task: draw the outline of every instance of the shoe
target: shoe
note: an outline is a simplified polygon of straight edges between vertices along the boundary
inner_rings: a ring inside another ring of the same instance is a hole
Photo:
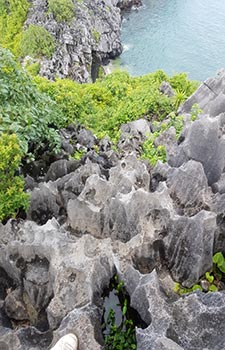
[[[56,343],[54,347],[49,350],[77,350],[78,348],[78,341],[77,336],[71,333],[64,336]]]

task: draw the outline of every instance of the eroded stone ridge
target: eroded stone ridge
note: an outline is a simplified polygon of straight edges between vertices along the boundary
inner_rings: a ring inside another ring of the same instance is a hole
[[[199,97],[204,99],[203,111],[194,122],[187,116],[181,136],[177,142],[173,129],[160,138],[167,148],[167,163],[159,162],[152,168],[148,163],[139,159],[140,145],[146,137],[145,131],[151,132],[151,124],[145,119],[123,126],[119,146],[121,153],[113,151],[109,140],[98,142],[90,132],[83,131],[76,139],[89,151],[81,160],[68,160],[71,150],[69,130],[62,130],[62,158],[51,164],[44,164],[45,174],[41,173],[36,165],[26,180],[26,187],[31,193],[31,203],[26,220],[11,220],[0,228],[0,343],[3,349],[18,350],[47,350],[65,333],[75,333],[79,340],[79,350],[103,350],[104,346],[101,325],[103,310],[102,292],[116,272],[124,282],[131,301],[131,306],[137,310],[148,327],[144,329],[136,329],[138,350],[190,350],[211,349],[220,350],[225,348],[224,326],[225,322],[225,290],[214,293],[204,293],[199,291],[179,297],[173,290],[175,280],[188,288],[198,282],[199,278],[212,267],[212,255],[218,251],[225,252],[225,231],[224,227],[225,197],[224,149],[225,111],[220,107],[218,115],[205,114],[215,102],[211,94],[220,80],[220,89],[224,93],[225,76],[221,74],[215,81],[210,79],[211,89],[207,88],[202,98],[202,87],[193,95],[183,108],[187,113],[190,101],[200,102]],[[98,154],[93,150],[97,143],[100,150]]]
[[[102,1],[96,0],[73,0],[74,8],[74,14],[71,19],[60,21],[49,11],[47,1],[39,0],[32,0],[30,10],[25,25],[25,29],[30,25],[36,25],[44,27],[53,37],[56,46],[52,57],[48,58],[46,57],[38,60],[40,64],[40,74],[50,79],[68,77],[79,82],[86,82],[97,79],[98,74],[98,70],[100,66],[111,58],[118,56],[122,51],[122,46],[120,38],[121,14],[121,9],[125,9],[135,5],[140,5],[141,0],[123,0],[118,2],[117,0],[106,0]]]

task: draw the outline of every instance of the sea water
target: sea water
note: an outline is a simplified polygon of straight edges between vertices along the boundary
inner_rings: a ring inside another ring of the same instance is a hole
[[[180,72],[188,72],[189,78],[202,81],[207,78],[215,75],[218,70],[225,67],[225,0],[143,0],[143,6],[137,10],[132,10],[124,14],[122,26],[122,41],[124,50],[119,60],[121,68],[127,69],[131,75],[135,76],[149,73],[159,69],[163,69],[167,73],[171,75]]]

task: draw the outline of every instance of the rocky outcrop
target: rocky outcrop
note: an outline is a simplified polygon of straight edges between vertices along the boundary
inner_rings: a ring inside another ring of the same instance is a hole
[[[153,167],[138,158],[142,142],[147,138],[152,128],[148,121],[142,119],[122,126],[119,144],[120,153],[112,150],[111,143],[107,138],[99,142],[89,131],[72,125],[61,131],[62,150],[58,158],[44,164],[40,162],[41,171],[36,169],[34,179],[28,174],[26,185],[31,194],[31,201],[26,220],[12,220],[0,225],[0,345],[3,349],[30,350],[48,350],[63,335],[72,332],[78,336],[80,350],[104,350],[104,344],[101,326],[103,311],[102,294],[116,272],[124,282],[132,307],[136,308],[146,327],[136,327],[137,349],[174,350],[223,349],[225,342],[223,330],[225,321],[224,316],[225,295],[223,281],[219,292],[205,293],[198,291],[181,296],[174,292],[174,280],[186,287],[192,287],[212,266],[212,255],[219,250],[225,253],[225,162],[224,141],[225,119],[221,109],[219,115],[200,115],[194,122],[186,115],[184,129],[177,141],[174,126],[157,139],[156,143],[164,142],[167,149],[167,160],[164,164],[160,161]],[[80,146],[88,152],[79,160],[72,160],[68,157]],[[220,78],[220,88],[225,84],[221,76],[210,83],[213,88]],[[204,96],[205,105],[213,103],[212,96]],[[191,99],[196,100],[201,92],[201,87]],[[99,154],[95,152],[96,144],[99,148]]]
[[[47,1],[37,0],[32,0],[30,10],[25,25],[25,29],[31,24],[44,27],[53,37],[56,45],[55,50],[51,58],[44,57],[39,61],[40,65],[40,74],[50,79],[68,77],[79,82],[86,82],[97,79],[98,71],[100,66],[110,58],[118,56],[122,51],[122,47],[120,39],[121,14],[119,7],[122,9],[130,7],[134,4],[140,6],[140,1],[131,0],[127,1],[105,0],[107,1],[91,0],[78,1],[73,0],[74,8],[74,15],[72,19],[68,20],[59,21],[49,10]]]
[[[210,78],[203,82],[196,92],[192,96],[188,98],[186,102],[180,107],[179,114],[190,113],[193,105],[197,104],[204,114],[208,114],[212,117],[218,116],[220,113],[224,113],[225,109],[225,71],[221,70],[215,78]]]

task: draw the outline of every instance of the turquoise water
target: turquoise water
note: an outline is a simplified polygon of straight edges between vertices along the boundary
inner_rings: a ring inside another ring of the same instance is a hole
[[[177,72],[185,72],[189,73],[189,78],[196,79],[201,81],[213,75],[222,68],[225,68],[225,0],[143,0],[143,6],[137,11],[132,10],[124,16],[122,28],[122,41],[124,50],[120,58],[121,66],[127,69],[131,75],[142,75],[154,71],[158,69],[162,69],[170,75]]]

